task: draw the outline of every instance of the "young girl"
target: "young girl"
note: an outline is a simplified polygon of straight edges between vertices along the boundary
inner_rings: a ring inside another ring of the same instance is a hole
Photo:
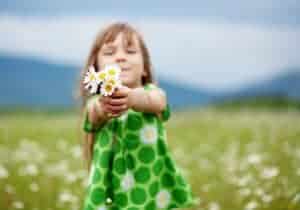
[[[164,124],[170,117],[170,108],[164,91],[154,82],[149,53],[141,36],[136,30],[126,23],[116,23],[109,26],[97,36],[91,50],[85,67],[82,73],[82,78],[89,66],[93,65],[96,71],[101,71],[106,64],[118,64],[121,68],[121,81],[123,86],[110,96],[103,96],[97,95],[89,96],[88,91],[81,84],[81,94],[83,98],[83,120],[82,127],[85,134],[84,154],[88,164],[89,174],[89,180],[84,201],[83,210],[125,209],[130,210],[163,210],[186,207],[191,207],[197,205],[199,200],[194,198],[189,184],[183,176],[180,170],[176,165],[168,147]]]

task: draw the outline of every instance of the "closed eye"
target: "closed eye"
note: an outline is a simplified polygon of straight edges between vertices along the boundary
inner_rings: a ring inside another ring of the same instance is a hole
[[[112,55],[113,54],[113,50],[104,50],[103,53],[105,55]]]
[[[128,54],[135,54],[137,51],[136,50],[132,48],[128,48],[127,51]]]

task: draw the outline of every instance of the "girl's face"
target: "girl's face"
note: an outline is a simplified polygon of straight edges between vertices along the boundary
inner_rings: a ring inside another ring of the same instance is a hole
[[[144,69],[144,65],[142,53],[137,37],[134,34],[133,37],[132,44],[129,46],[125,46],[124,40],[124,33],[122,32],[117,35],[117,37],[113,42],[105,43],[99,51],[97,57],[100,70],[104,68],[105,65],[110,64],[118,64],[121,68],[121,78],[122,84],[128,87],[133,88],[138,87],[142,85],[142,76],[147,74]]]

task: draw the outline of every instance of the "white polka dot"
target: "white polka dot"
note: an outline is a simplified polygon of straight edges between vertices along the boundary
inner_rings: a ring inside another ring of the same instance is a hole
[[[127,171],[125,176],[123,178],[121,184],[123,190],[126,191],[127,191],[133,187],[135,182],[134,177],[132,173],[133,172]]]
[[[148,144],[153,144],[157,141],[158,135],[156,126],[148,124],[147,124],[141,129],[140,134],[140,136],[143,143]]]
[[[156,206],[159,208],[165,208],[169,205],[171,196],[170,193],[166,190],[164,189],[160,191],[159,192],[156,196]]]
[[[106,206],[102,205],[98,207],[97,210],[107,210]]]

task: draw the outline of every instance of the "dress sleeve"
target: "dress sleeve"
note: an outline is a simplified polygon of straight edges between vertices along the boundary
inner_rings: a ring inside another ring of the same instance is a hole
[[[82,127],[85,132],[94,132],[98,130],[101,126],[96,127],[90,122],[88,114],[89,107],[96,101],[94,100],[98,100],[99,95],[94,95],[96,96],[92,96],[87,99],[87,101],[86,105],[84,109],[84,115]]]
[[[167,103],[166,106],[162,112],[161,111],[161,116],[163,121],[167,121],[171,116],[171,108],[169,103],[167,99]],[[144,88],[146,90],[150,90],[154,89],[159,88],[158,86],[152,83],[149,83],[145,85]]]

